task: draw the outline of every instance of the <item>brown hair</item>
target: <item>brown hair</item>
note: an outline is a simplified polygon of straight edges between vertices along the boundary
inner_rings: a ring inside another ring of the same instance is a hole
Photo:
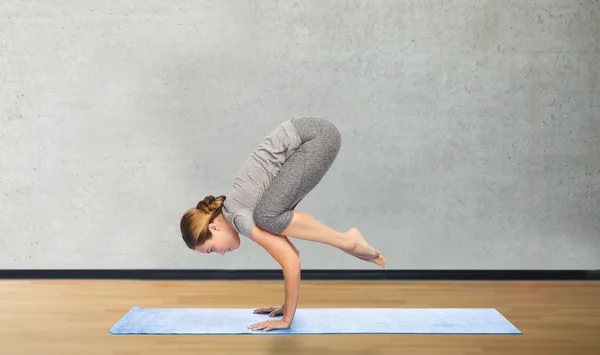
[[[207,195],[203,200],[199,201],[196,207],[186,211],[181,220],[180,224],[180,228],[183,240],[189,248],[193,250],[196,246],[204,244],[208,240],[212,238],[212,234],[208,228],[209,224],[213,222],[222,212],[223,204],[226,198],[225,196],[221,196],[215,197],[211,195]]]

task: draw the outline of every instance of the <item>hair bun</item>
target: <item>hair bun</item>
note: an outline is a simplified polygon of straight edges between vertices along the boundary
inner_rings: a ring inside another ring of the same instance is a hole
[[[221,196],[215,197],[212,195],[207,195],[203,200],[199,201],[196,207],[198,209],[203,211],[208,214],[213,212],[218,209],[222,206],[226,198],[225,196]]]

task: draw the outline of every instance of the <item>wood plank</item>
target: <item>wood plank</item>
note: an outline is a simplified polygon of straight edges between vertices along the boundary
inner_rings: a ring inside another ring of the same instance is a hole
[[[299,307],[309,308],[334,307],[409,307],[464,308],[488,307],[497,309],[522,331],[523,335],[310,335],[276,336],[229,335],[211,336],[114,336],[107,331],[132,307],[179,307],[254,308],[283,303],[283,285],[282,281],[193,281],[11,280],[0,281],[0,355],[33,354],[172,354],[319,354],[323,353],[352,355],[365,354],[543,354],[600,355],[600,282],[523,282],[505,281],[481,282],[477,281],[457,282],[385,282],[303,281]]]

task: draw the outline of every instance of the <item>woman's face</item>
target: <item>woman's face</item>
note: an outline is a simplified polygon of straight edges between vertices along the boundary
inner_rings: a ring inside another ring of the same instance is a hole
[[[239,235],[223,216],[221,213],[208,227],[212,234],[212,238],[207,241],[203,244],[195,248],[196,251],[207,254],[216,253],[223,255],[240,247],[240,240]]]

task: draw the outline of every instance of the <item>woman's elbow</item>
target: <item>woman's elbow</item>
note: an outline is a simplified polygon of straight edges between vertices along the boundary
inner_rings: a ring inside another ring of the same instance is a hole
[[[292,272],[300,271],[301,267],[301,262],[299,256],[294,256],[296,257],[290,258],[283,263],[282,268],[283,268],[285,272],[286,270]]]

